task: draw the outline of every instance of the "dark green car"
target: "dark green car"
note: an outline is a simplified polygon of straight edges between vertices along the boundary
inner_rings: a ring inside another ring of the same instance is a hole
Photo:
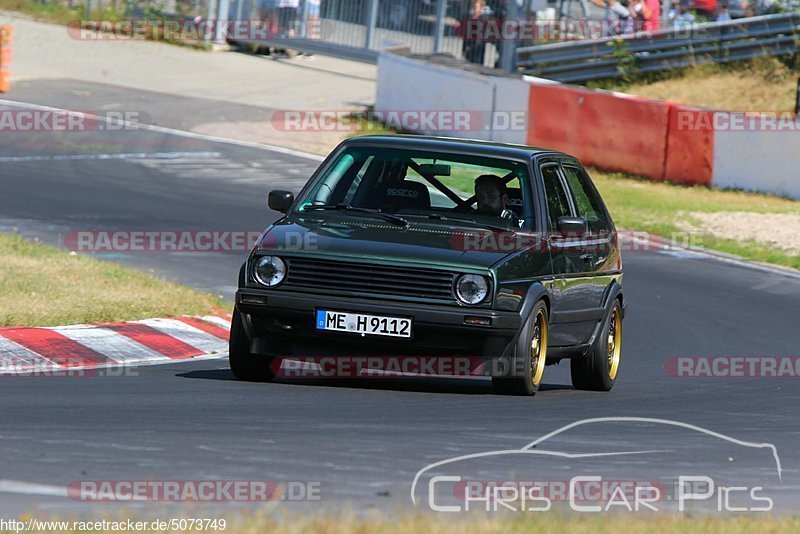
[[[272,381],[283,362],[312,357],[342,358],[363,355],[385,357],[468,357],[480,360],[498,392],[532,395],[541,384],[545,366],[569,357],[573,384],[578,389],[611,390],[618,374],[625,303],[621,283],[623,274],[617,232],[606,208],[582,165],[573,157],[555,151],[482,142],[415,136],[368,136],[346,140],[328,156],[296,198],[288,191],[270,191],[269,207],[285,215],[266,229],[241,269],[230,339],[230,365],[235,376],[243,380]]]

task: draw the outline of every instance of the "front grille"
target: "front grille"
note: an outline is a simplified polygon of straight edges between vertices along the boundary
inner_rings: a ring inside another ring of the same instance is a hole
[[[452,288],[454,277],[453,273],[433,270],[406,268],[350,262],[286,258],[288,265],[288,276],[283,286],[298,288],[307,288],[321,290],[337,290],[388,295],[453,301]]]

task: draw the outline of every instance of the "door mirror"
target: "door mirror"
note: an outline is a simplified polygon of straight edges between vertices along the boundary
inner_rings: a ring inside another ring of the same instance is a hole
[[[273,210],[283,213],[287,213],[295,200],[292,192],[281,190],[274,190],[269,192],[268,199],[268,207]]]
[[[574,237],[578,236],[582,236],[588,232],[588,224],[585,218],[565,216],[557,218],[557,230],[561,235]]]

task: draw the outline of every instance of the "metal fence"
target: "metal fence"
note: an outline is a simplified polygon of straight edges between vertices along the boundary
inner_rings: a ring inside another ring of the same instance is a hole
[[[517,68],[525,73],[564,82],[583,82],[591,80],[616,77],[635,72],[653,72],[713,62],[721,63],[766,56],[779,56],[795,54],[800,48],[800,13],[795,12],[742,19],[726,22],[697,25],[689,28],[661,30],[647,34],[543,45],[528,46],[517,49]]]
[[[406,47],[413,53],[422,54],[443,53],[463,58],[464,42],[457,34],[459,22],[469,17],[471,0],[299,0],[290,7],[282,7],[278,0],[231,0],[231,19],[266,21],[274,26],[270,38],[233,39],[234,42],[331,54],[359,60],[374,61],[382,48]],[[498,57],[497,50],[491,45],[484,57],[484,65],[494,65]],[[496,0],[496,4],[503,4],[508,0]]]

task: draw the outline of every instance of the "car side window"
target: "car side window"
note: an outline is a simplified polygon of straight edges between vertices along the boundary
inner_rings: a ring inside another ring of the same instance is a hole
[[[606,233],[610,232],[611,228],[607,212],[599,195],[586,172],[574,166],[564,165],[563,167],[565,175],[573,196],[574,203],[579,216],[587,220],[588,228],[591,233]]]
[[[555,164],[546,164],[541,167],[541,173],[543,178],[551,230],[557,229],[557,222],[558,218],[571,215],[567,195],[559,175],[558,166]]]

